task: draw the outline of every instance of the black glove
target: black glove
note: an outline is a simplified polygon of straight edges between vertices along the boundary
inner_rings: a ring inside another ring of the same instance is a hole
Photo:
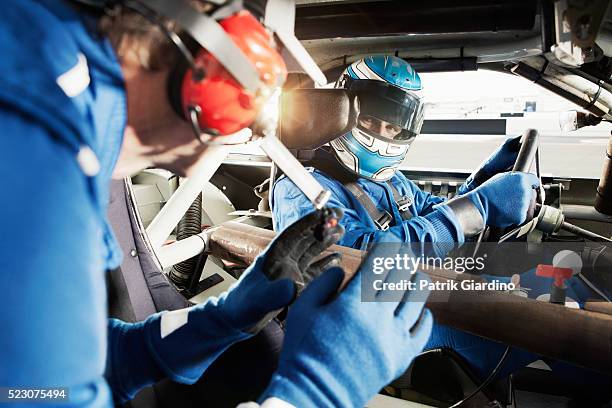
[[[299,292],[311,281],[328,268],[339,262],[341,254],[335,253],[317,259],[324,251],[342,237],[344,230],[338,221],[343,215],[342,209],[334,208],[324,208],[309,214],[292,224],[276,237],[268,250],[263,269],[265,275],[271,280],[286,278],[293,280]]]
[[[323,208],[307,215],[288,227],[278,235],[254,263],[262,262],[261,271],[270,282],[289,280],[293,282],[295,287],[294,300],[308,283],[339,261],[341,254],[335,253],[317,259],[327,248],[339,240],[345,231],[338,221],[343,215],[342,210],[335,208]],[[273,319],[286,309],[284,307],[268,313],[254,326],[248,332],[257,333]]]

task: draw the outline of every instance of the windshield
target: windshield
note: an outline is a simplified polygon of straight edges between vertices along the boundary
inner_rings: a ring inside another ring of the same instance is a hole
[[[413,143],[402,167],[407,170],[428,171],[432,170],[469,173],[507,137],[521,134],[526,128],[536,128],[541,134],[541,168],[543,176],[586,178],[599,179],[607,144],[612,128],[611,123],[603,122],[597,126],[587,127],[572,132],[562,131],[559,122],[559,115],[571,110],[580,110],[577,106],[535,84],[516,76],[499,72],[481,70],[472,72],[428,73],[421,74],[425,104],[425,124],[422,132]]]
[[[606,148],[612,127],[608,122],[570,132],[561,130],[559,119],[560,115],[579,108],[570,102],[521,77],[494,71],[481,70],[468,72],[422,73],[425,119],[421,134],[414,140],[400,169],[411,171],[432,171],[470,173],[508,137],[519,135],[527,128],[535,128],[541,133],[541,175],[556,177],[599,179]],[[267,162],[256,143],[233,147],[234,159],[254,164]],[[366,116],[362,116],[360,125],[367,128]],[[382,132],[393,132],[392,126]]]

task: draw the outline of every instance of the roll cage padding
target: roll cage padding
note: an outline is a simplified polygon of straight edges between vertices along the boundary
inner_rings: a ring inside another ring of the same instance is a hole
[[[279,137],[288,149],[315,149],[351,131],[356,125],[359,112],[359,105],[357,96],[343,89],[308,89],[304,88],[284,92],[281,97],[281,112],[279,132]]]
[[[446,325],[548,357],[565,361],[605,373],[612,373],[612,349],[609,341],[612,337],[612,315],[584,310],[572,309],[496,291],[450,290],[435,290],[431,295],[427,303],[438,323]],[[276,234],[271,231],[235,222],[229,221],[213,228],[209,233],[210,255],[246,264],[252,262],[258,254],[264,250]],[[358,270],[365,253],[356,249],[332,245],[324,254],[338,252],[342,254],[341,265],[345,271],[344,286]],[[458,274],[451,270],[428,268],[427,273],[434,282],[473,280],[479,282],[479,277],[466,273]]]

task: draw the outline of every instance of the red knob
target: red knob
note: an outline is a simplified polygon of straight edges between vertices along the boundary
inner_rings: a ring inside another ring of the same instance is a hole
[[[556,267],[552,265],[543,265],[541,264],[537,266],[536,273],[537,276],[548,277],[554,278],[554,285],[560,288],[564,287],[564,281],[569,278],[573,276],[573,269],[570,268]]]

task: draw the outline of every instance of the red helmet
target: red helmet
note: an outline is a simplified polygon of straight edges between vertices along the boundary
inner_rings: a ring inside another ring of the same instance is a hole
[[[274,88],[282,86],[287,76],[287,70],[283,59],[276,49],[272,34],[248,11],[242,10],[220,21],[220,25],[255,68],[259,76],[260,86],[255,93],[245,89],[212,54],[205,49],[201,49],[195,58],[195,65],[203,70],[204,78],[193,78],[193,70],[189,69],[183,78],[181,92],[182,107],[188,117],[190,108],[196,108],[199,114],[198,121],[200,128],[207,133],[222,135],[232,134],[250,125],[258,115]]]
[[[192,123],[197,134],[204,132],[214,135],[226,135],[234,133],[252,124],[276,87],[281,87],[288,75],[284,60],[276,49],[274,34],[283,44],[284,48],[316,83],[322,85],[327,82],[324,75],[293,33],[295,6],[294,0],[268,0],[263,18],[265,27],[254,16],[244,9],[240,0],[228,1],[211,15],[200,13],[185,0],[135,0],[128,2],[124,0],[72,0],[79,3],[105,10],[121,4],[143,15],[151,21],[157,21],[191,66],[169,89],[171,102],[178,112],[182,111]],[[158,21],[160,17],[174,21],[192,37],[201,47],[194,57],[179,37]]]

